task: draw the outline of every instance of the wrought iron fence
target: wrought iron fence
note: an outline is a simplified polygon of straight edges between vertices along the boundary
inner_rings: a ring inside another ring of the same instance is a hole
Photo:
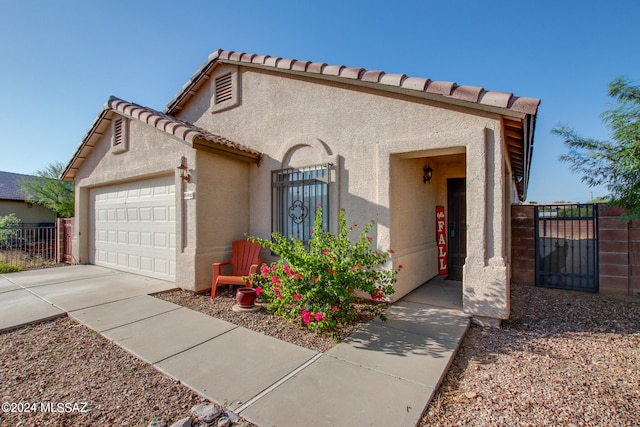
[[[24,223],[17,226],[5,227],[0,228],[0,262],[5,264],[18,265],[24,267],[33,267],[56,263],[57,257],[57,250],[56,227],[54,223],[46,223],[34,224]]]
[[[546,287],[594,292],[598,292],[598,220],[598,206],[594,204],[573,204],[571,205],[538,205],[535,210],[536,226],[536,285]]]

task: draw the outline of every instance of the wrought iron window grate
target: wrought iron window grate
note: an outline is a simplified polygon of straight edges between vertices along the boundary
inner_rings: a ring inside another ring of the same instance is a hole
[[[289,168],[272,171],[272,229],[290,239],[295,238],[305,242],[310,239],[317,207],[323,205],[323,227],[327,231],[329,218],[329,196],[331,163],[300,168]]]

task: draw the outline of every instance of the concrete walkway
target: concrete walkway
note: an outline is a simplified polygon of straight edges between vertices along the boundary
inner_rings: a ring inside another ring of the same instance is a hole
[[[388,309],[388,322],[373,321],[325,354],[305,349],[147,295],[174,288],[175,284],[93,266],[73,266],[0,275],[0,331],[68,314],[171,377],[177,379],[210,400],[224,406],[259,426],[347,426],[360,425],[383,426],[412,426],[416,424],[444,376],[469,325],[469,318],[461,313],[461,284],[437,279],[416,290]]]

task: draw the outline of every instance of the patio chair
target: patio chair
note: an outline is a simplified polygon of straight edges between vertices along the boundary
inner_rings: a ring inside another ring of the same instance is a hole
[[[212,263],[213,274],[211,296],[211,300],[215,299],[218,285],[230,285],[232,289],[234,286],[253,287],[248,277],[255,273],[258,267],[262,262],[259,256],[262,246],[257,243],[244,240],[232,242],[232,258],[224,263]],[[233,266],[233,271],[231,275],[222,275],[222,267],[229,265]]]

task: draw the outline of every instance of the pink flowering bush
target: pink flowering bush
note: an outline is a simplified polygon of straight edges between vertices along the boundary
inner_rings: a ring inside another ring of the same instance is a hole
[[[313,232],[307,247],[298,239],[289,240],[278,233],[274,233],[271,240],[250,237],[281,257],[278,261],[270,265],[263,265],[252,279],[260,298],[267,303],[268,310],[317,332],[334,330],[339,324],[346,324],[354,320],[357,314],[355,306],[358,291],[368,294],[375,301],[383,300],[394,292],[393,284],[396,280],[397,269],[392,270],[381,268],[388,262],[391,252],[380,252],[371,248],[371,239],[367,235],[374,222],[368,223],[362,228],[354,244],[348,237],[358,225],[347,226],[344,209],[340,211],[338,235],[334,235],[325,231],[322,226],[322,206],[316,210]],[[381,312],[376,312],[380,317],[385,319]]]

